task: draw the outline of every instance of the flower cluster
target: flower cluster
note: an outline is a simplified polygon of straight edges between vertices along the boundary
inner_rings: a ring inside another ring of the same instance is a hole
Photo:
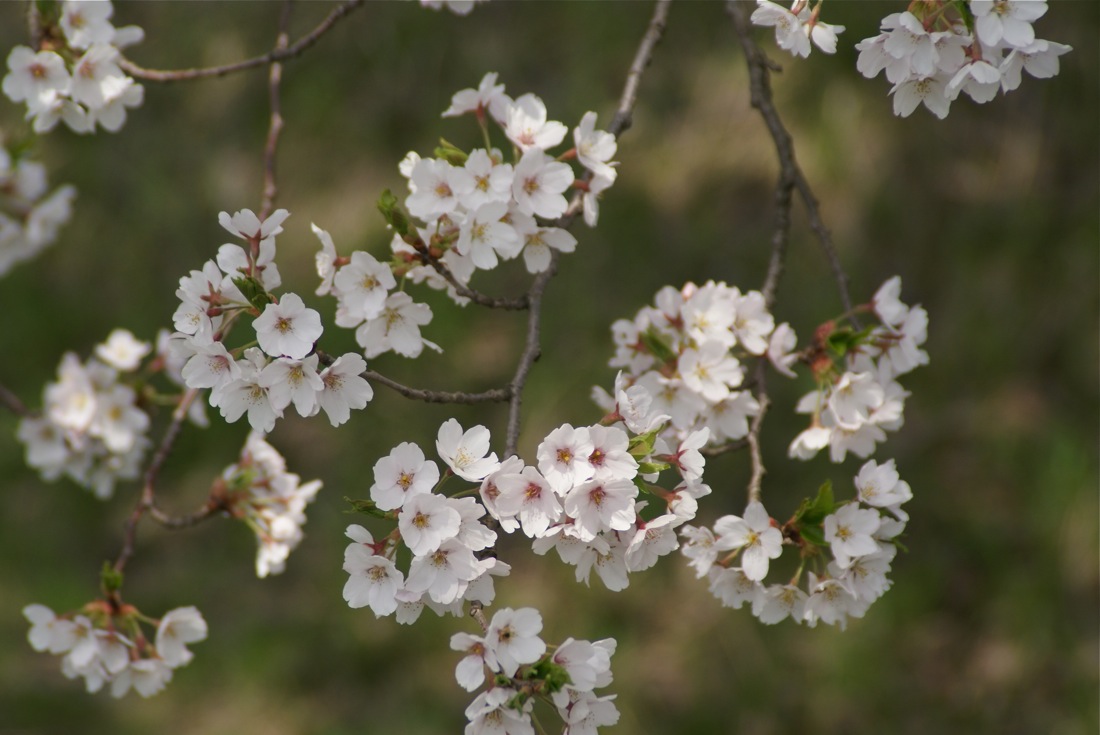
[[[335,321],[337,326],[356,330],[355,335],[367,358],[371,359],[389,351],[410,358],[418,357],[426,346],[439,351],[438,346],[422,337],[420,327],[430,323],[433,314],[427,304],[416,302],[402,290],[389,293],[398,285],[393,272],[403,270],[404,261],[382,262],[365,251],[355,251],[348,257],[338,255],[330,233],[314,225],[312,229],[322,243],[322,250],[316,254],[317,271],[322,280],[316,295],[333,295],[337,301]]]
[[[788,522],[779,527],[759,501],[748,504],[743,517],[728,515],[718,519],[712,528],[685,526],[683,552],[699,578],[707,577],[711,593],[725,606],[737,609],[748,602],[754,615],[768,625],[789,618],[812,627],[820,621],[844,629],[848,619],[862,617],[870,605],[892,585],[887,575],[897,550],[894,540],[903,532],[908,515],[899,507],[912,498],[911,488],[899,476],[892,459],[880,465],[872,459],[862,466],[854,481],[858,496],[850,502],[835,504],[828,483],[813,501],[807,500]],[[771,561],[781,556],[784,544],[799,548],[800,565],[788,583],[764,585]],[[808,562],[817,570],[806,572],[806,590],[799,586]],[[827,549],[833,559],[823,559]]]
[[[10,100],[27,104],[27,119],[33,119],[33,129],[40,134],[52,130],[60,119],[76,133],[92,133],[97,126],[116,133],[125,122],[127,108],[141,106],[145,90],[120,68],[120,49],[141,42],[144,32],[137,26],[115,27],[110,22],[114,7],[108,0],[66,0],[52,13],[43,14],[40,20],[43,27],[41,48],[37,51],[25,46],[16,46],[7,58],[8,74],[2,79],[2,90]]]
[[[256,573],[259,578],[283,572],[288,555],[303,539],[302,527],[306,521],[305,508],[314,498],[323,484],[319,479],[302,484],[298,475],[287,472],[284,458],[263,439],[263,435],[254,431],[249,436],[242,450],[239,461],[223,470],[220,492],[222,505],[231,516],[242,520],[255,532],[259,545],[256,561]]]
[[[711,492],[702,479],[704,460],[698,450],[707,440],[707,429],[688,435],[681,443],[670,445],[658,436],[667,416],[655,414],[653,407],[643,405],[644,422],[630,427],[620,414],[609,417],[613,424],[578,427],[566,424],[552,431],[537,448],[538,468],[524,466],[514,458],[484,484],[481,493],[506,531],[519,525],[525,534],[534,538],[533,549],[539,555],[555,549],[562,562],[576,566],[576,580],[588,584],[593,569],[606,587],[616,592],[629,586],[629,573],[647,569],[679,546],[674,529],[695,516],[698,499]],[[670,491],[656,485],[661,472],[673,468],[678,475],[678,484]],[[648,509],[649,501],[638,499],[643,492],[659,501],[656,513]],[[645,429],[645,433],[630,434],[635,428]]]
[[[483,78],[478,88],[456,92],[444,117],[474,114],[482,130],[485,147],[465,152],[447,143],[436,149],[436,157],[428,158],[411,151],[399,167],[409,183],[404,206],[415,221],[396,216],[393,204],[386,208],[395,233],[392,245],[396,258],[406,262],[405,273],[415,282],[424,281],[435,288],[448,288],[456,301],[463,302],[440,271],[444,269],[460,284],[466,285],[475,271],[494,269],[501,260],[512,260],[522,253],[528,272],[535,273],[548,269],[552,251],[573,252],[577,239],[552,222],[566,213],[570,206],[565,194],[571,187],[583,193],[582,202],[586,222],[593,227],[598,219],[598,195],[614,183],[617,172],[612,158],[616,150],[615,136],[596,128],[596,113],[588,112],[573,132],[574,147],[554,159],[547,151],[561,144],[569,131],[563,123],[549,119],[544,101],[530,92],[512,100],[492,72]],[[490,143],[489,121],[500,127],[513,148],[512,163]],[[563,161],[576,158],[590,175],[579,181],[571,167]]]
[[[232,215],[222,211],[219,221],[229,232],[245,241],[249,249],[228,242],[219,248],[217,258],[204,264],[203,269],[182,278],[176,294],[181,302],[173,317],[176,332],[170,341],[176,361],[182,361],[181,377],[188,388],[210,390],[209,401],[228,422],[235,422],[246,414],[252,429],[269,433],[291,403],[301,416],[313,416],[323,409],[334,427],[348,421],[351,409],[363,409],[374,395],[371,386],[361,376],[367,365],[361,356],[351,352],[323,365],[313,345],[323,332],[320,315],[293,293],[285,293],[278,299],[270,293],[282,284],[275,260],[275,239],[289,213],[281,208],[263,221],[247,208]],[[244,315],[252,316],[257,346],[229,351],[223,343],[234,323]]]
[[[38,470],[44,479],[52,481],[63,475],[92,490],[102,500],[112,496],[116,480],[137,478],[149,441],[146,434],[150,424],[150,417],[139,405],[139,393],[121,380],[139,367],[141,361],[151,350],[151,345],[137,340],[126,330],[115,330],[106,342],[97,346],[94,355],[82,363],[74,353],[66,353],[59,366],[57,381],[45,386],[42,414],[25,416],[20,422],[17,435],[25,446],[27,464]]]
[[[429,8],[433,10],[441,10],[445,8],[455,15],[462,16],[468,15],[473,9],[476,4],[487,2],[489,0],[419,0],[421,6]]]
[[[789,10],[778,4],[769,0],[757,0],[758,7],[751,16],[751,22],[760,26],[775,28],[777,45],[797,57],[808,57],[811,50],[811,40],[823,53],[834,54],[836,50],[837,35],[845,30],[844,26],[828,24],[819,20],[821,1],[811,10],[809,0],[796,0]]]
[[[0,276],[4,275],[17,263],[35,256],[56,239],[58,229],[70,219],[75,189],[69,185],[62,186],[47,195],[48,187],[46,169],[41,163],[29,159],[26,155],[15,156],[0,142]]]
[[[540,638],[543,618],[534,608],[503,608],[494,614],[483,636],[456,632],[450,643],[452,649],[466,654],[456,667],[456,680],[466,691],[474,691],[484,684],[487,671],[491,674],[490,686],[479,694],[466,710],[469,723],[465,729],[466,735],[486,735],[503,732],[515,735],[535,735],[530,712],[536,699],[551,701],[566,725],[566,733],[595,733],[597,727],[616,724],[620,716],[611,696],[598,696],[593,691],[611,684],[610,658],[617,648],[614,638],[592,642],[569,638],[549,652],[547,644]]]
[[[112,696],[121,697],[132,689],[145,698],[160,692],[171,679],[174,670],[189,663],[193,656],[186,645],[204,640],[207,636],[207,624],[195,607],[185,607],[171,610],[158,621],[151,620],[129,605],[118,606],[106,601],[98,600],[87,604],[79,611],[58,616],[45,605],[33,604],[24,608],[23,613],[32,626],[28,634],[29,641],[34,650],[62,656],[61,671],[68,679],[83,677],[88,692],[97,692],[109,683]],[[141,622],[156,625],[155,640],[151,641],[142,633]]]
[[[1031,24],[1047,13],[1046,0],[930,0],[910,3],[907,11],[886,16],[882,21],[879,35],[858,42],[857,70],[869,79],[884,71],[892,86],[894,114],[908,117],[921,103],[941,120],[948,115],[951,103],[963,92],[978,104],[992,101],[999,92],[1008,93],[1020,85],[1023,70],[1037,78],[1051,78],[1059,73],[1059,57],[1072,50],[1070,46],[1037,38]],[[796,56],[808,57],[812,42],[826,53],[835,53],[837,35],[845,28],[820,22],[821,0],[811,9],[809,0],[796,0],[789,10],[769,0],[757,0],[758,7],[750,19],[757,25],[775,28],[777,45]]]
[[[689,283],[679,290],[667,285],[656,294],[654,305],[640,310],[632,320],[620,319],[611,326],[616,352],[609,365],[624,370],[622,378],[627,386],[640,386],[651,396],[656,410],[670,417],[670,434],[680,439],[701,429],[709,429],[709,441],[717,443],[746,436],[750,418],[759,412],[759,404],[748,390],[739,390],[745,375],[741,360],[751,356],[768,356],[784,374],[793,375],[789,368],[795,337],[788,324],[776,326],[760,292],[752,291],[742,294],[737,288],[710,281],[701,286]],[[611,398],[598,388],[593,396],[603,409],[610,410]]]
[[[796,411],[812,415],[811,426],[799,434],[790,445],[789,454],[792,458],[809,459],[827,446],[833,462],[842,462],[849,451],[864,459],[872,454],[877,443],[885,441],[887,431],[899,430],[904,421],[904,402],[909,393],[897,382],[896,378],[928,362],[928,354],[920,348],[927,338],[928,314],[921,306],[908,307],[898,299],[901,287],[900,277],[892,277],[876,293],[869,307],[882,324],[872,328],[856,331],[850,328],[837,328],[832,322],[818,330],[817,342],[809,359],[818,381],[818,389],[807,394],[799,401]]]
[[[397,622],[409,625],[417,620],[425,605],[440,615],[448,612],[460,616],[465,600],[490,604],[496,595],[492,577],[507,575],[511,567],[491,556],[480,560],[475,554],[493,547],[498,535],[480,521],[486,510],[472,497],[447,497],[435,491],[452,475],[477,483],[500,466],[495,453],[489,453],[489,431],[480,425],[466,431],[452,418],[441,426],[437,440],[437,452],[450,469],[442,479],[436,462],[426,459],[419,445],[403,442],[375,464],[369,511],[397,522],[397,529],[378,541],[361,525],[348,526],[347,534],[354,542],[346,548],[344,570],[351,575],[344,589],[344,598],[353,609],[368,606],[379,617],[396,613]],[[407,547],[413,556],[406,576],[395,564],[399,546]]]
[[[999,92],[1008,93],[1020,86],[1023,69],[1036,78],[1051,78],[1059,72],[1059,57],[1072,49],[1067,45],[1036,38],[1032,23],[1048,11],[1045,0],[970,0],[961,14],[953,12],[955,3],[941,2],[915,4],[908,12],[891,14],[882,20],[880,35],[861,41],[856,47],[860,52],[856,68],[869,79],[883,71],[892,85],[894,112],[900,116],[909,116],[921,103],[940,119],[947,116],[951,104],[962,92],[978,103],[990,102]]]

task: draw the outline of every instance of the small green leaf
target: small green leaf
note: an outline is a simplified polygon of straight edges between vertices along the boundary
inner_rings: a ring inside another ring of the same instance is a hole
[[[640,335],[640,339],[648,351],[657,358],[660,362],[668,364],[675,363],[678,359],[676,354],[663,336],[655,328],[651,327]]]
[[[123,582],[123,575],[120,571],[116,570],[110,562],[105,561],[101,571],[101,586],[105,595],[110,595],[121,589]]]
[[[802,538],[818,546],[826,547],[830,544],[825,540],[822,528],[816,524],[812,526],[803,526],[798,530]]]
[[[359,513],[378,518],[386,518],[390,517],[390,513],[380,510],[372,500],[356,500],[345,496],[343,499],[353,507],[345,513]]]
[[[540,680],[544,682],[545,687],[544,691],[551,694],[561,690],[566,685],[572,683],[570,676],[564,667],[553,662],[551,658],[547,657],[530,667],[527,674],[524,678],[531,680]]]
[[[640,492],[648,495],[653,494],[651,488],[640,475],[636,475],[633,479],[634,484],[638,487]]]
[[[652,453],[653,448],[657,434],[657,429],[638,436],[631,438],[628,447],[628,453],[632,456],[638,459],[647,456]]]
[[[827,516],[835,512],[836,507],[831,482],[827,480],[820,487],[817,495],[813,501],[804,501],[795,520],[810,525],[820,525]]]
[[[251,468],[242,468],[231,476],[227,484],[227,490],[232,493],[238,493],[246,491],[251,488],[256,478],[256,471]]]
[[[379,198],[377,206],[386,221],[394,230],[399,235],[403,237],[409,233],[409,221],[407,216],[400,207],[397,199],[389,189],[386,189]]]
[[[434,153],[435,157],[440,158],[455,166],[464,166],[467,160],[468,155],[456,146],[441,137],[439,146],[435,148]]]
[[[669,469],[670,464],[663,462],[654,462],[644,462],[639,464],[638,471],[639,474],[654,474]]]
[[[262,311],[269,303],[273,303],[274,299],[264,288],[257,279],[251,276],[236,277],[232,279],[233,283],[238,287],[249,302],[256,308]]]

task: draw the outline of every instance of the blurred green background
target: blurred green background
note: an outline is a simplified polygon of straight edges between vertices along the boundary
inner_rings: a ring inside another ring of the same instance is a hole
[[[847,631],[759,625],[747,612],[722,609],[677,557],[634,577],[623,594],[574,584],[572,570],[509,539],[501,549],[514,574],[498,585],[498,604],[540,608],[549,640],[614,636],[620,643],[613,662],[622,733],[1097,733],[1098,724],[1098,502],[1097,437],[1100,4],[1054,2],[1037,35],[1075,46],[1055,80],[1026,79],[1019,90],[986,106],[959,100],[943,123],[921,110],[906,120],[892,116],[887,81],[858,76],[852,46],[904,3],[829,2],[825,19],[847,25],[837,56],[781,57],[776,94],[860,302],[894,273],[903,276],[903,298],[929,310],[931,365],[907,377],[907,425],[881,448],[915,489],[907,546],[895,564],[893,589]],[[302,477],[326,482],[284,575],[258,581],[253,574],[254,539],[244,526],[221,519],[178,533],[143,524],[125,588],[128,599],[151,615],[194,603],[210,622],[210,637],[164,692],[150,700],[92,695],[59,674],[57,658],[31,651],[21,608],[32,601],[69,611],[96,596],[99,564],[115,556],[137,489],[127,484],[106,504],[68,483],[46,484],[23,465],[12,414],[0,418],[0,733],[455,733],[471,696],[455,685],[448,637],[473,621],[429,616],[411,629],[346,606],[341,598],[345,495],[367,497],[373,462],[401,440],[430,445],[445,418],[488,425],[502,449],[505,414],[501,407],[456,408],[414,404],[378,386],[375,401],[339,432],[322,419],[285,418],[270,438]],[[314,298],[312,221],[331,231],[340,250],[386,251],[387,239],[373,204],[383,187],[400,187],[396,164],[408,149],[428,153],[441,135],[465,147],[479,144],[472,120],[439,120],[453,93],[496,69],[512,95],[535,91],[555,118],[572,125],[590,108],[609,120],[652,6],[648,3],[491,2],[462,19],[406,3],[369,3],[285,69],[279,203],[293,213],[278,244],[284,284],[330,315],[333,303]],[[599,418],[587,398],[591,384],[611,384],[609,324],[648,303],[661,285],[715,279],[758,289],[768,256],[775,161],[763,124],[749,107],[743,58],[720,2],[678,2],[641,90],[635,125],[620,141],[621,177],[605,198],[599,228],[574,227],[580,244],[547,290],[543,348],[526,393],[522,450],[528,458],[549,428]],[[177,280],[227,241],[217,212],[258,207],[267,107],[263,71],[223,79],[146,87],[146,101],[120,133],[81,137],[57,130],[38,145],[55,183],[72,182],[79,190],[74,217],[51,250],[0,280],[1,380],[34,406],[66,349],[85,355],[117,325],[148,339],[171,322]],[[116,4],[116,23],[142,25],[148,38],[129,55],[144,66],[168,68],[221,63],[261,53],[272,45],[279,6],[273,3],[173,3]],[[437,310],[427,334],[447,351],[413,361],[386,355],[372,366],[411,385],[475,391],[505,383],[522,344],[522,319],[473,307]],[[807,385],[771,381],[775,406],[763,431],[767,508],[783,518],[827,476],[848,489],[859,462],[791,464],[784,451],[802,423],[789,409]],[[202,502],[211,477],[236,457],[248,427],[217,421],[208,431],[185,430],[159,484],[164,506],[183,513]],[[841,309],[826,265],[797,205],[790,256],[775,313],[804,336]],[[743,509],[748,457],[735,453],[709,462],[705,519]],[[519,294],[528,278],[515,262],[478,282],[488,293]],[[21,3],[0,5],[0,50],[24,41]],[[294,7],[293,36],[310,29],[332,5],[316,2]],[[2,101],[0,123],[9,134],[20,131],[21,107]],[[352,348],[351,334],[325,336]]]

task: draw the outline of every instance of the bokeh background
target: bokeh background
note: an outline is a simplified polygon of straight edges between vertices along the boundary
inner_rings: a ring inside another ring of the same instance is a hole
[[[893,117],[885,80],[859,77],[852,45],[903,3],[830,2],[825,18],[848,26],[836,56],[797,61],[777,54],[776,94],[860,302],[894,273],[903,277],[903,299],[930,312],[929,366],[908,376],[907,426],[882,447],[914,489],[906,553],[894,564],[895,587],[847,630],[761,625],[745,611],[722,609],[677,557],[634,579],[623,594],[575,584],[571,569],[509,541],[501,549],[515,572],[498,586],[500,605],[539,607],[548,639],[617,637],[613,662],[622,733],[1096,733],[1098,726],[1098,245],[1100,229],[1098,92],[1100,4],[1057,1],[1037,26],[1039,36],[1074,45],[1055,80],[1025,79],[1020,90],[983,107],[959,100],[943,123],[921,110],[907,120]],[[253,574],[254,540],[245,526],[221,519],[178,533],[143,524],[125,588],[127,598],[152,615],[194,603],[210,622],[210,637],[165,691],[151,700],[91,695],[59,674],[57,659],[30,650],[21,608],[32,601],[70,610],[96,596],[99,565],[115,555],[138,488],[124,485],[107,504],[69,483],[46,484],[23,465],[12,414],[0,415],[0,733],[455,733],[470,697],[455,684],[448,638],[473,622],[429,616],[411,629],[346,606],[341,598],[346,496],[367,497],[373,462],[401,440],[430,445],[445,418],[488,425],[503,448],[504,409],[424,406],[377,387],[376,400],[339,432],[320,419],[286,418],[270,437],[298,474],[326,483],[284,575],[260,581]],[[385,252],[387,237],[373,203],[383,188],[401,186],[396,164],[408,149],[427,153],[441,135],[465,147],[479,144],[472,120],[439,120],[452,94],[494,69],[514,96],[532,90],[544,99],[552,117],[572,125],[590,108],[608,121],[652,7],[649,3],[492,2],[463,19],[406,3],[369,3],[285,69],[279,203],[293,212],[278,246],[285,287],[309,295],[314,287],[312,221],[331,231],[340,249]],[[547,290],[543,350],[526,393],[522,450],[528,458],[548,429],[597,420],[588,390],[611,382],[609,324],[648,303],[661,285],[715,279],[758,289],[766,267],[775,159],[762,123],[748,105],[745,64],[720,2],[674,3],[667,35],[642,83],[635,125],[619,142],[620,180],[605,198],[599,228],[575,227],[580,243]],[[148,339],[171,322],[176,281],[227,241],[216,214],[259,205],[262,146],[267,124],[266,75],[257,70],[218,80],[149,86],[121,133],[79,137],[58,129],[37,146],[53,179],[79,188],[75,216],[53,248],[0,280],[0,379],[34,406],[66,349],[85,355],[116,326]],[[148,38],[130,56],[147,67],[173,68],[226,62],[263,52],[272,45],[279,7],[273,3],[161,3],[117,4],[116,22],[142,25]],[[428,335],[447,351],[415,361],[385,355],[373,367],[413,385],[474,391],[505,383],[520,349],[524,326],[515,315],[447,309],[439,300]],[[808,384],[771,381],[776,403],[764,427],[765,501],[782,518],[827,477],[848,488],[859,462],[790,464],[784,450],[802,423],[789,409]],[[248,427],[215,421],[211,430],[187,429],[161,476],[162,503],[180,513],[201,503],[211,477],[236,457]],[[804,335],[841,309],[825,263],[796,204],[790,256],[775,313]],[[748,457],[735,453],[709,462],[704,519],[743,509]],[[0,5],[0,50],[24,41],[21,3]],[[520,293],[527,277],[516,262],[479,282],[490,293]],[[292,35],[309,30],[331,6],[320,2],[295,6]],[[0,125],[19,134],[21,109],[3,100]]]

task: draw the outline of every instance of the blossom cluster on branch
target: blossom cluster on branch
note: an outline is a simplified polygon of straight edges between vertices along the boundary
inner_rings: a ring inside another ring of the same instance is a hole
[[[75,188],[66,184],[47,194],[49,188],[47,171],[43,164],[31,158],[29,152],[13,145],[10,151],[0,134],[0,276],[6,275],[17,263],[34,257],[57,239],[59,229],[71,218],[73,200],[76,194]]]
[[[7,58],[8,74],[2,79],[2,90],[13,102],[24,102],[35,132],[44,133],[52,130],[60,120],[76,133],[92,133],[97,125],[111,132],[118,132],[125,122],[127,108],[139,107],[144,99],[144,88],[119,68],[120,50],[144,40],[144,32],[137,26],[116,27],[110,22],[114,8],[108,1],[67,0],[53,6],[53,12],[38,15],[41,26],[39,49],[16,45]]]
[[[884,71],[891,84],[894,114],[906,117],[922,104],[941,120],[947,116],[951,104],[962,92],[979,104],[1019,88],[1023,70],[1036,78],[1050,78],[1059,72],[1059,57],[1072,50],[1068,45],[1037,38],[1032,24],[1048,11],[1046,0],[913,0],[905,12],[888,14],[881,22],[881,34],[857,43],[859,72],[869,79]],[[809,56],[811,39],[824,53],[835,53],[838,34],[845,29],[819,20],[824,1],[795,0],[790,10],[769,0],[757,0],[758,6],[751,19],[754,24],[775,27],[777,45],[796,56]]]

